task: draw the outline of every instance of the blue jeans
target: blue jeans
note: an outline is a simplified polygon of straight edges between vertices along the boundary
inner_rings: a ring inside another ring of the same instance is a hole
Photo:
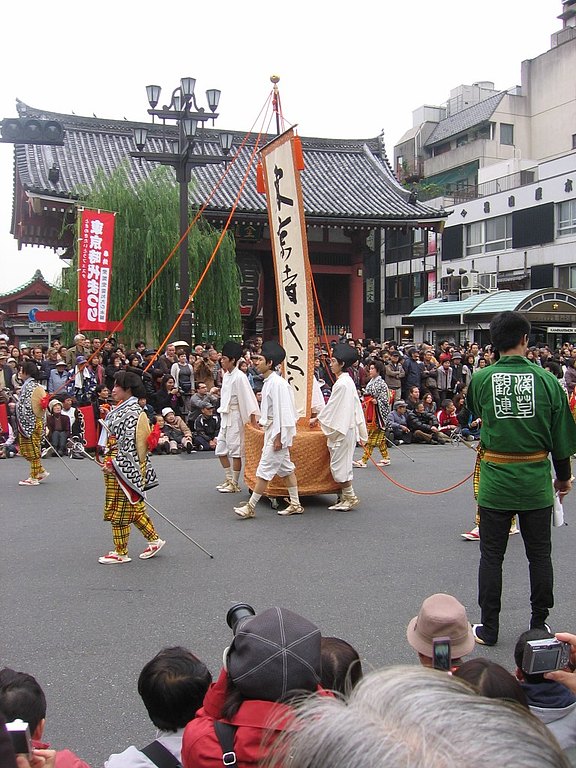
[[[518,514],[520,530],[529,564],[531,614],[531,627],[542,627],[554,603],[553,592],[553,569],[551,557],[551,525],[552,507],[521,511],[508,511],[479,507],[480,523],[480,560],[478,582],[478,600],[481,611],[481,620],[485,638],[494,643],[498,638],[502,585],[502,566],[508,541],[511,522],[514,515]]]

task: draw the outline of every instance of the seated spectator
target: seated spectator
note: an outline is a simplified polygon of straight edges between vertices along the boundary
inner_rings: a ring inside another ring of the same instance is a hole
[[[453,401],[449,399],[447,399],[442,402],[441,409],[438,411],[437,416],[441,433],[450,436],[452,436],[459,431],[460,427],[456,414],[456,410]]]
[[[406,406],[408,411],[413,410],[420,401],[420,388],[415,385],[410,388],[406,400]]]
[[[457,420],[460,426],[462,435],[467,441],[480,440],[481,419],[475,417],[469,409],[464,404],[461,409],[457,413]]]
[[[462,658],[471,653],[475,644],[474,635],[464,607],[455,597],[442,593],[437,593],[425,599],[417,616],[410,621],[406,632],[408,641],[418,654],[420,662],[423,666],[433,667],[433,639],[439,637],[449,637],[451,641],[451,654],[453,667],[459,666],[462,662]]]
[[[71,435],[70,421],[68,417],[62,414],[62,403],[57,399],[52,399],[49,404],[46,420],[47,436],[48,441],[58,456],[62,456],[66,451],[67,442]],[[50,450],[49,448],[42,452],[43,457],[49,455]]]
[[[73,399],[69,394],[63,397],[62,406],[62,414],[68,417],[70,424],[72,440],[76,439],[83,442],[85,430],[84,425],[84,417],[81,410],[73,404]]]
[[[413,442],[420,443],[442,443],[451,441],[440,431],[438,421],[435,415],[425,411],[424,403],[421,400],[412,411],[407,413],[407,423],[413,438]]]
[[[165,422],[163,415],[156,415],[154,418],[154,423],[158,426],[160,433],[156,447],[152,452],[156,455],[165,454],[170,454],[171,450],[170,445],[170,437],[164,432]]]
[[[193,428],[196,419],[201,412],[202,406],[205,400],[209,400],[217,409],[219,402],[219,398],[213,393],[209,392],[207,385],[203,382],[197,381],[195,384],[195,391],[190,400],[190,410],[188,420],[189,425]]]
[[[182,761],[184,768],[221,768],[224,752],[235,751],[238,768],[257,765],[272,751],[274,743],[294,710],[286,703],[291,693],[320,691],[321,651],[320,630],[306,619],[284,608],[275,607],[237,622],[232,643],[225,653],[225,665],[217,681],[211,686],[197,715],[185,728],[182,746]],[[225,735],[217,737],[216,727],[223,730]]]
[[[156,413],[162,413],[163,409],[170,408],[179,417],[181,414],[182,399],[176,386],[174,378],[170,373],[163,376],[160,388],[151,399],[151,404],[154,406]]]
[[[516,644],[514,652],[514,658],[516,666],[516,676],[527,698],[530,711],[550,729],[563,749],[576,746],[576,694],[564,685],[552,679],[547,679],[541,674],[528,674],[522,668],[525,646],[528,641],[550,639],[555,636],[543,629],[531,629],[521,634]]]
[[[169,437],[170,445],[170,452],[175,454],[182,450],[186,450],[187,453],[191,453],[194,448],[192,438],[191,430],[183,419],[175,414],[173,408],[167,407],[162,410],[162,416],[165,422],[161,432]]]
[[[50,373],[47,386],[47,392],[50,394],[64,394],[67,389],[69,374],[64,360],[57,360],[55,366]]]
[[[474,658],[465,662],[453,672],[454,676],[467,682],[475,687],[479,694],[486,697],[518,702],[522,706],[528,709],[528,703],[526,695],[517,679],[502,666],[485,658]]]
[[[159,730],[155,740],[141,751],[134,746],[130,746],[121,753],[111,755],[104,764],[106,768],[152,768],[158,764],[154,761],[155,755],[167,752],[180,762],[184,728],[195,716],[197,711],[201,706],[212,679],[211,675],[205,664],[187,649],[180,647],[171,647],[161,651],[143,667],[138,680],[138,690],[152,722]]]
[[[343,639],[332,637],[321,637],[321,684],[324,689],[338,693],[344,696],[348,696],[352,690],[362,678],[363,674],[362,667],[359,655],[355,648]]]
[[[16,719],[22,720],[28,724],[33,747],[42,750],[48,749],[50,745],[42,742],[46,721],[46,697],[41,687],[35,678],[27,673],[21,672],[6,667],[0,671],[0,709],[6,721],[10,722]],[[69,750],[58,750],[56,754],[55,768],[90,768],[87,764]]]
[[[277,739],[273,753],[266,763],[267,768],[369,768],[377,766],[400,768],[476,768],[480,766],[505,766],[509,768],[568,768],[568,763],[554,738],[539,721],[516,704],[478,695],[471,686],[452,675],[416,667],[391,667],[369,674],[359,684],[346,702],[337,698],[311,697],[298,707],[296,722]]]
[[[18,430],[15,430],[12,426],[9,419],[7,419],[6,424],[7,429],[6,432],[0,432],[0,459],[13,459],[18,452],[18,447],[17,440]]]
[[[220,429],[220,418],[219,414],[215,412],[214,406],[210,400],[205,400],[202,407],[199,415],[194,422],[193,439],[194,447],[199,451],[211,451],[215,450],[216,444],[216,439]]]
[[[387,427],[392,432],[393,438],[393,442],[397,445],[412,442],[412,434],[408,426],[406,413],[407,409],[405,400],[396,400],[392,410],[388,416]]]

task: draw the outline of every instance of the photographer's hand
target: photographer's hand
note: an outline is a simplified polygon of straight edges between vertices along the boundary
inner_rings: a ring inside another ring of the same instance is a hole
[[[17,755],[16,760],[17,768],[55,768],[56,760],[56,750],[48,749],[34,749],[29,760],[25,755]]]
[[[568,667],[563,670],[559,670],[552,672],[545,673],[544,677],[562,684],[576,694],[576,635],[568,633],[556,633],[555,638],[560,641],[569,643],[571,647],[570,661]]]

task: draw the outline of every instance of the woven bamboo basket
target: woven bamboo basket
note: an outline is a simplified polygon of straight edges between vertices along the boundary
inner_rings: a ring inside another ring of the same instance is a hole
[[[304,419],[297,424],[297,432],[290,450],[291,461],[295,464],[299,495],[304,496],[320,494],[335,493],[340,490],[340,485],[335,483],[330,472],[329,454],[325,436],[319,428],[311,429]],[[244,476],[246,485],[253,490],[256,480],[256,471],[260,458],[264,441],[264,432],[246,424],[245,429],[245,467]],[[273,497],[287,495],[287,487],[283,479],[277,476],[267,485],[266,496]]]

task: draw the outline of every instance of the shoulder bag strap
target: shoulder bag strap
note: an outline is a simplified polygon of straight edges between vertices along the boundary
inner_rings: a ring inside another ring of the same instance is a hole
[[[149,760],[155,764],[159,768],[182,768],[181,764],[173,754],[163,745],[159,741],[155,740],[141,750],[140,751],[147,756]]]
[[[234,744],[235,734],[237,730],[236,726],[216,720],[214,724],[215,731],[223,752],[222,758],[223,764],[229,768],[236,768],[237,764],[237,758],[234,749]]]

